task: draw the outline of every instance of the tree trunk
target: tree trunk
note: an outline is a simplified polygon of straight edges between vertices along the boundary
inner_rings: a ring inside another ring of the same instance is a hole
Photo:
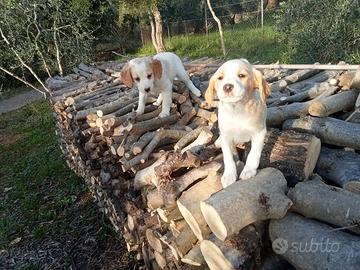
[[[360,220],[360,195],[343,189],[328,185],[321,181],[319,176],[315,180],[299,183],[292,189],[288,192],[287,196],[292,200],[293,204],[291,208],[292,211],[299,213],[305,217],[315,219],[347,229],[355,233],[360,234],[360,224],[355,223]]]
[[[216,193],[206,200],[200,203],[201,210],[205,219],[211,230],[219,239],[223,241],[233,235],[237,233],[243,228],[252,223],[263,220],[275,218],[282,218],[290,207],[292,203],[285,195],[285,191],[287,187],[285,178],[279,170],[272,168],[266,168],[258,172],[256,176],[250,179],[238,181],[226,188]]]
[[[207,0],[207,4],[212,15],[215,21],[217,22],[219,30],[220,38],[221,42],[222,50],[224,57],[226,54],[226,52],[224,40],[222,27],[221,22],[217,16],[216,15],[212,7],[211,2],[210,0]]]
[[[317,270],[319,269],[336,270],[341,269],[354,270],[359,269],[360,259],[360,238],[356,236],[340,231],[334,231],[334,228],[319,222],[305,218],[295,214],[289,213],[283,219],[270,221],[269,231],[273,249],[277,253],[287,260],[297,269]]]
[[[152,8],[152,13],[154,17],[155,25],[155,35],[154,33],[156,44],[155,48],[157,52],[157,53],[166,51],[163,40],[163,31],[161,14],[156,5]]]
[[[156,36],[155,31],[156,33],[154,21],[151,15],[149,15],[149,18],[151,30],[151,37],[152,43],[157,53],[160,52],[158,46],[156,39]]]

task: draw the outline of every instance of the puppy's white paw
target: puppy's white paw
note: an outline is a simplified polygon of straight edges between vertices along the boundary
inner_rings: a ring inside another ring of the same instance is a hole
[[[235,173],[231,172],[224,172],[223,176],[221,177],[221,181],[223,188],[225,188],[230,185],[234,183],[237,179],[237,175],[235,171]]]
[[[255,176],[257,171],[258,170],[248,167],[245,166],[243,170],[240,175],[240,178],[243,180],[248,179]]]
[[[194,94],[198,97],[202,96],[201,95],[201,91],[197,89],[194,89],[192,90],[193,94]]]
[[[166,117],[170,115],[170,112],[161,112],[159,115],[160,118],[162,118]]]
[[[153,103],[152,104],[156,106],[160,106],[162,102],[157,102],[157,101]]]
[[[144,110],[141,110],[137,109],[136,111],[136,115],[140,115],[144,113]]]

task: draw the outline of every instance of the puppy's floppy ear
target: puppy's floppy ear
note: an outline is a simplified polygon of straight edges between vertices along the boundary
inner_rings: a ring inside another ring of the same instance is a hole
[[[218,76],[217,71],[210,79],[209,84],[204,96],[208,107],[210,108],[212,105],[214,98],[216,89],[215,88],[216,81]]]
[[[271,91],[269,86],[267,82],[265,80],[262,74],[259,70],[253,69],[254,82],[254,88],[258,88],[260,92],[261,96],[261,100],[265,105],[266,103],[266,98],[270,95]]]
[[[156,79],[160,79],[162,75],[162,65],[160,61],[156,59],[153,59],[151,63],[151,65],[153,72],[154,76]]]
[[[121,72],[121,79],[125,85],[129,87],[130,88],[132,88],[134,84],[134,81],[131,74],[131,67],[129,63],[127,63],[123,68]]]

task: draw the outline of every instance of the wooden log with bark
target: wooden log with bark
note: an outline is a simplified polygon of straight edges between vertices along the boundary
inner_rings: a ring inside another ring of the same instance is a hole
[[[279,254],[293,265],[296,269],[307,269],[311,270],[320,269],[327,269],[331,270],[344,269],[354,270],[358,268],[360,261],[359,252],[360,254],[360,237],[346,233],[342,231],[336,230],[332,227],[316,221],[302,217],[296,214],[288,213],[284,218],[277,220],[271,220],[269,228],[269,232],[272,243],[272,247],[275,253]]]
[[[358,234],[360,234],[360,208],[358,207],[360,204],[360,195],[337,187],[327,185],[321,181],[320,177],[314,178],[316,179],[307,182],[299,183],[288,192],[287,196],[292,200],[293,204],[291,210],[309,218],[316,219],[331,224],[335,225],[345,230],[346,229]]]
[[[355,104],[357,98],[359,94],[359,90],[348,90],[328,97],[324,97],[317,100],[312,103],[309,108],[309,114],[313,116],[321,117],[325,117],[337,112],[349,110],[353,108]]]
[[[296,183],[307,180],[312,173],[316,165],[320,153],[321,143],[319,139],[313,135],[309,134],[296,132],[291,130],[281,131],[277,129],[270,129],[267,133],[264,144],[264,147],[261,156],[259,168],[273,167],[280,170],[284,174],[289,186],[294,186]],[[247,144],[245,148],[248,152],[251,146]]]
[[[252,225],[250,225],[241,230],[240,232],[224,242],[220,240],[213,235],[210,235],[209,238],[201,242],[200,247],[203,256],[208,266],[212,270],[221,270],[244,269],[253,269],[256,265],[256,259],[260,255],[261,237],[262,233],[258,231],[256,227]]]
[[[263,220],[283,217],[292,204],[290,200],[285,196],[286,186],[286,180],[279,170],[272,168],[267,168],[259,171],[255,177],[247,180],[238,181],[226,188],[218,192],[206,200],[200,203],[202,213],[211,230],[219,239],[223,241],[228,238],[237,233],[243,228],[252,223]]]
[[[360,194],[360,155],[354,152],[349,150],[347,151],[339,149],[333,149],[325,147],[322,147],[321,151],[315,170],[320,176],[330,181],[347,190]]]
[[[321,139],[325,143],[331,144],[339,146],[345,146],[360,150],[360,136],[357,134],[360,134],[360,125],[353,123],[347,122],[333,118],[329,117],[323,118],[317,118],[308,116],[300,119],[294,119],[286,120],[283,125],[283,129],[287,130],[292,129],[299,132],[304,132],[308,133],[313,134]]]

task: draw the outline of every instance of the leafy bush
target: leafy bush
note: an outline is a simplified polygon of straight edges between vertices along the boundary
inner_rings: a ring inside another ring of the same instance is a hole
[[[73,0],[69,1],[51,0],[18,1],[12,0],[2,0],[0,4],[0,29],[4,36],[0,36],[0,66],[27,80],[32,80],[28,71],[15,55],[14,51],[16,51],[23,61],[28,65],[41,77],[58,74],[59,70],[59,62],[65,72],[81,61],[86,61],[91,57],[93,37],[93,28],[90,23],[90,14],[91,0]],[[2,81],[9,84],[8,76],[1,72],[0,75],[0,86]]]
[[[281,34],[281,40],[287,48],[282,56],[284,62],[312,63],[317,61],[322,62],[333,62],[339,60],[344,60],[348,62],[360,62],[360,13],[359,0],[329,0],[325,1],[311,0],[291,0],[286,2],[280,14],[277,26]]]

